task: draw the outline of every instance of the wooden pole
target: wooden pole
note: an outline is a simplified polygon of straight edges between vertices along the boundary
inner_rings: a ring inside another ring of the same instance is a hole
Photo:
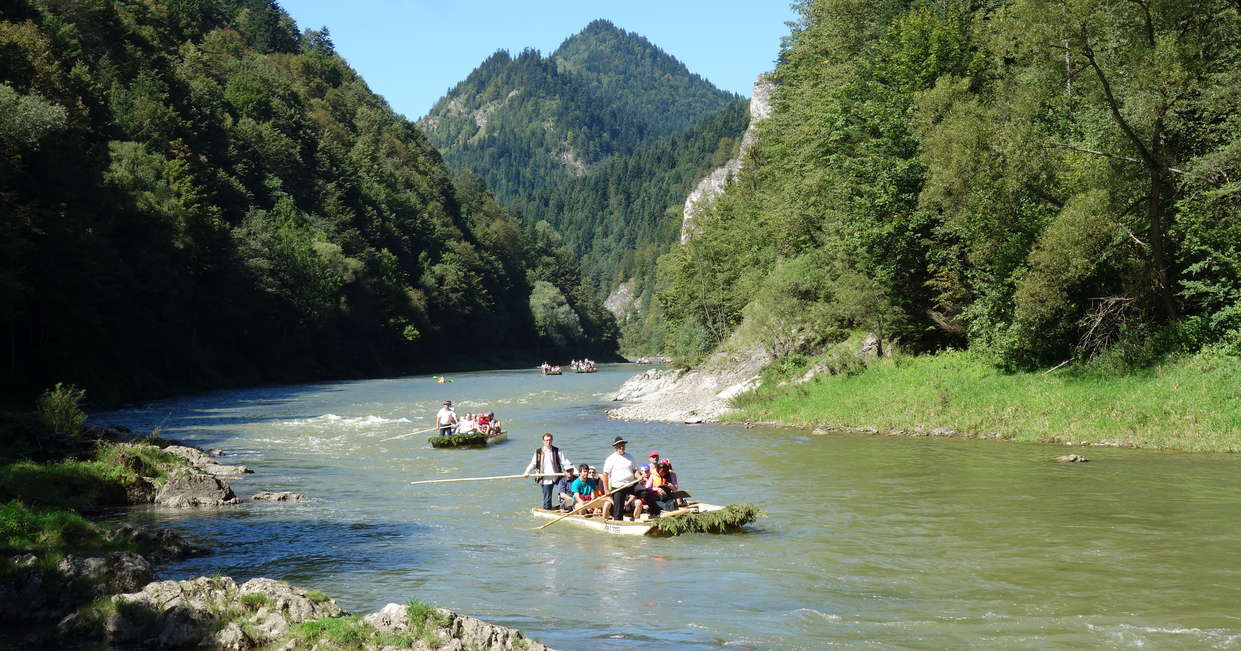
[[[639,482],[635,481],[619,486],[613,489],[607,493],[596,498],[553,520],[533,529],[540,530],[549,526],[569,516],[577,513],[582,510],[589,508],[598,502],[605,499],[615,493],[619,491],[634,485]],[[605,522],[607,520],[606,513],[603,517]]]
[[[434,427],[407,433],[396,436],[383,439],[379,442],[384,442],[401,438],[415,434],[423,433],[439,429],[439,426]]]
[[[473,481],[496,480],[523,478],[533,478],[556,477],[563,476],[565,473],[547,473],[549,474],[512,475],[483,477],[428,480],[424,480],[409,482],[411,485],[437,483],[462,482]]]

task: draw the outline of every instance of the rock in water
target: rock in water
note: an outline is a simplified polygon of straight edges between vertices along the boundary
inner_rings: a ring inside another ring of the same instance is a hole
[[[1070,463],[1087,462],[1090,460],[1083,456],[1075,454],[1068,454],[1059,456],[1052,459],[1050,461],[1058,463]]]
[[[299,493],[289,491],[275,492],[264,491],[253,495],[251,499],[257,501],[293,501],[304,500],[305,496]]]
[[[155,496],[155,504],[174,507],[210,507],[241,503],[229,486],[215,477],[208,475],[189,475],[170,479]]]

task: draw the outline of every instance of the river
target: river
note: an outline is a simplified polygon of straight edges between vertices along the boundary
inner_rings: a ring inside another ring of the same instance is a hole
[[[242,500],[261,490],[292,490],[309,500],[200,510],[134,509],[125,517],[203,539],[214,553],[159,568],[164,580],[226,574],[240,581],[262,575],[321,590],[359,614],[414,598],[514,628],[560,649],[816,649],[834,646],[896,648],[1241,648],[1241,460],[1235,456],[1089,448],[1090,464],[1048,464],[1065,448],[1001,442],[810,433],[785,428],[631,423],[608,420],[602,412],[609,394],[642,366],[605,364],[598,373],[542,377],[534,369],[465,373],[443,385],[426,376],[233,390],[183,397],[93,416],[95,422],[114,422],[227,452],[222,462],[246,464],[256,472],[233,484]],[[768,515],[739,534],[649,538],[608,536],[561,523],[538,532],[528,511],[540,498],[530,479],[410,486],[412,480],[521,473],[546,430],[573,461],[601,465],[616,434],[627,438],[635,458],[655,448],[674,462],[684,488],[706,503],[758,503]],[[443,399],[455,400],[458,412],[496,411],[511,440],[482,450],[435,450],[421,433],[384,443],[384,439],[427,427]]]

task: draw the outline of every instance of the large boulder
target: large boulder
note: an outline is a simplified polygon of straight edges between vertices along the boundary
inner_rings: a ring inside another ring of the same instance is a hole
[[[229,577],[201,577],[193,580],[152,582],[140,591],[113,597],[115,608],[105,609],[102,614],[76,613],[62,620],[58,628],[64,639],[93,632],[117,647],[249,649],[274,643],[287,633],[293,624],[347,614],[331,599],[316,599],[311,593],[283,582],[264,578],[254,579],[239,586]]]
[[[177,507],[212,507],[237,504],[241,501],[235,495],[230,486],[213,476],[202,474],[189,474],[170,479],[155,496],[154,503],[158,505]]]

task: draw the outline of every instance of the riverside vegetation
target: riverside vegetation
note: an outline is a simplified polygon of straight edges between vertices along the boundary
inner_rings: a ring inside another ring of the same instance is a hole
[[[171,533],[129,527],[107,528],[87,518],[103,508],[150,502],[158,489],[194,471],[183,457],[163,451],[177,449],[155,433],[128,441],[113,440],[122,432],[113,428],[86,428],[79,403],[85,396],[79,388],[59,384],[40,398],[38,415],[8,415],[0,420],[4,444],[0,451],[0,602],[4,623],[0,645],[50,648],[82,643],[169,648],[312,648],[361,649],[391,646],[433,648],[449,644],[498,649],[544,649],[518,632],[413,601],[404,606],[393,604],[366,617],[347,614],[321,591],[300,589],[279,581],[257,577],[239,586],[229,577],[207,577],[186,581],[156,581],[152,564],[206,552]]]
[[[692,365],[724,346],[761,346],[775,361],[770,377],[805,369],[859,329],[899,343],[903,356],[797,387],[768,386],[738,401],[746,417],[795,423],[903,429],[944,428],[1023,439],[1093,440],[1200,450],[1234,450],[1241,447],[1229,386],[1235,386],[1241,345],[1241,185],[1241,95],[1241,7],[1222,0],[1175,2],[1062,0],[912,1],[803,0],[772,77],[778,86],[747,167],[723,195],[695,219],[696,236],[660,259],[657,283],[667,348],[680,365]]]

